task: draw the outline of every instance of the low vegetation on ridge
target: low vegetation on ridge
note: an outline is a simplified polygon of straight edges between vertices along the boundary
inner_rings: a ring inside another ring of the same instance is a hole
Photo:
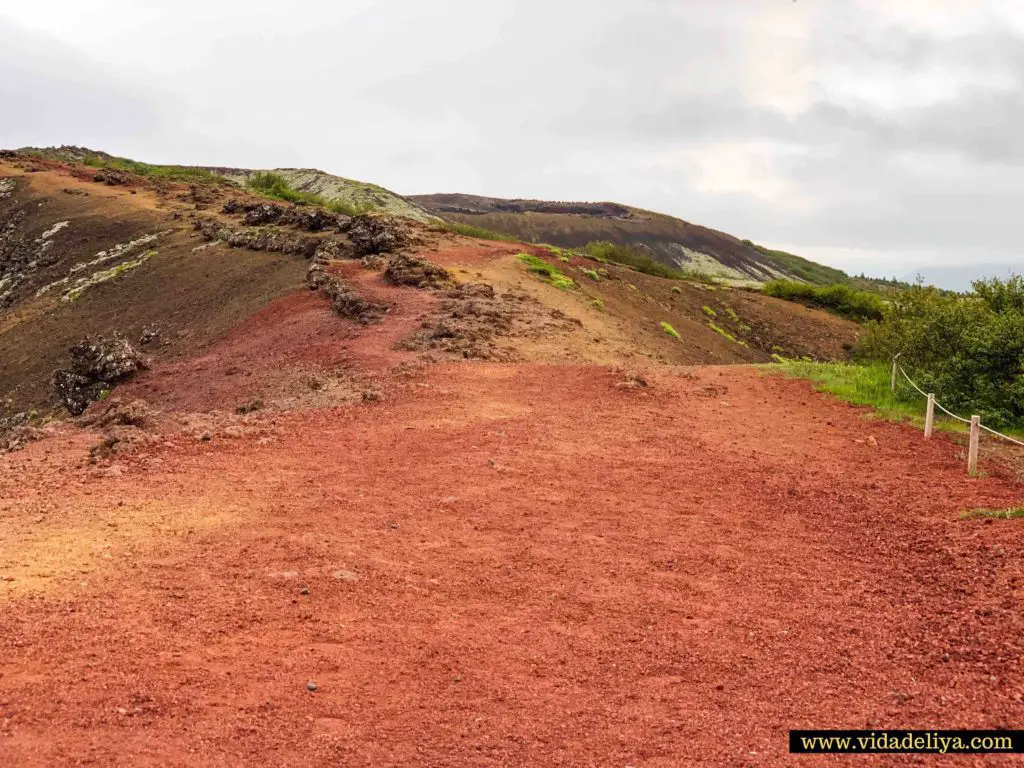
[[[442,230],[468,237],[486,240],[509,242],[517,242],[517,238],[481,227],[463,223],[444,220],[438,224]]]
[[[333,212],[353,216],[365,213],[374,210],[374,206],[367,204],[356,204],[348,201],[330,200],[320,195],[299,191],[290,186],[283,176],[272,171],[257,171],[250,176],[247,183],[248,188],[259,195],[297,204],[317,205]]]
[[[98,168],[122,171],[145,177],[156,177],[165,178],[172,181],[213,181],[221,179],[218,175],[204,168],[184,166],[158,165],[112,156],[96,154],[86,154],[82,159],[83,164]]]
[[[673,268],[655,260],[643,249],[636,247],[616,244],[605,241],[592,241],[582,248],[583,255],[594,260],[605,263],[612,263],[631,268],[636,271],[655,276],[676,280],[695,280],[703,282],[709,281],[708,277],[702,274]]]

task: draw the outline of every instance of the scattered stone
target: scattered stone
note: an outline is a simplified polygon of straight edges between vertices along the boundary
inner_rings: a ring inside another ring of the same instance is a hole
[[[257,411],[264,408],[264,402],[260,399],[255,399],[253,400],[242,404],[236,407],[236,413],[243,415]]]
[[[303,595],[309,595],[310,591],[308,587],[302,587],[300,590],[300,594]]]
[[[384,273],[384,277],[390,282],[397,285],[407,285],[422,288],[444,288],[453,285],[454,281],[450,273],[442,267],[426,260],[402,254],[398,254],[390,259]],[[493,288],[490,293],[493,297]]]
[[[310,692],[314,692],[318,690],[318,685],[313,681],[311,680],[307,682],[306,687]]]
[[[266,224],[275,223],[279,221],[285,209],[281,206],[273,204],[260,204],[247,210],[243,219],[243,223],[248,226],[258,226]]]
[[[98,183],[104,183],[110,186],[116,186],[127,185],[130,180],[129,174],[119,171],[106,169],[94,175],[93,180]]]
[[[116,402],[111,403],[100,413],[94,417],[85,419],[82,423],[101,427],[114,426],[130,426],[142,428],[150,426],[155,414],[144,400],[135,400],[127,404]]]
[[[410,243],[408,227],[399,217],[377,213],[368,213],[353,217],[347,227],[348,237],[355,247],[357,254],[361,256],[370,254],[391,253]]]
[[[623,380],[616,384],[617,388],[632,389],[641,389],[649,387],[649,383],[643,375],[634,371],[634,372],[625,372]]]
[[[364,325],[378,321],[390,311],[390,305],[365,299],[358,294],[338,276],[321,271],[311,278],[311,287],[322,289],[330,299],[332,308],[339,315],[356,321]]]
[[[313,256],[321,245],[321,240],[315,237],[299,235],[271,228],[256,228],[248,230],[233,230],[214,220],[204,219],[197,219],[193,225],[207,241],[222,241],[235,248],[248,248],[252,250],[296,254],[309,258]]]
[[[116,451],[117,446],[120,442],[120,437],[113,435],[106,435],[99,442],[90,447],[89,452],[91,460],[95,461],[111,457]]]
[[[0,452],[14,452],[22,449],[29,443],[42,438],[45,434],[44,430],[30,424],[34,412],[20,412],[0,419]]]
[[[248,210],[247,209],[247,204],[242,200],[236,198],[228,201],[222,208],[222,212],[228,214],[234,214]]]
[[[501,338],[522,337],[538,337],[577,328],[580,323],[557,310],[550,310],[528,295],[512,291],[498,295],[490,285],[482,283],[469,283],[448,290],[435,311],[422,317],[420,329],[399,343],[398,348],[415,351],[432,350],[456,357],[510,362],[518,359],[515,351],[498,343]]]
[[[332,575],[334,579],[352,582],[358,581],[360,578],[357,574],[348,570],[340,569],[335,571]]]
[[[244,213],[243,222],[246,226],[263,226],[267,225],[288,226],[311,232],[334,230],[341,233],[347,227],[351,218],[343,214],[335,214],[318,206],[309,206],[305,205],[287,206],[271,203],[256,203],[233,199],[224,205],[222,211],[229,214]]]
[[[139,342],[140,346],[144,346],[159,342],[161,338],[161,329],[155,325],[154,325],[144,327],[140,335]]]
[[[312,232],[331,230],[341,231],[349,225],[350,217],[338,214],[333,214],[318,207],[311,208],[293,208],[286,211],[279,223]]]

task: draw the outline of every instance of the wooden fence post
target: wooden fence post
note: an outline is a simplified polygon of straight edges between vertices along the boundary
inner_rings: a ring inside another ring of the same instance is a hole
[[[934,415],[935,399],[935,395],[930,393],[927,397],[927,404],[924,431],[924,439],[930,439],[933,432]]]
[[[971,477],[976,476],[977,472],[978,453],[980,432],[980,415],[972,415],[970,423],[969,449],[968,456],[968,472]]]
[[[896,392],[897,380],[897,362],[894,357],[893,361],[891,377],[891,390],[894,394]]]

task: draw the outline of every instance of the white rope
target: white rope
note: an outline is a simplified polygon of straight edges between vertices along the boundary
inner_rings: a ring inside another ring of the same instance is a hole
[[[994,435],[1021,446],[1024,446],[1024,442],[1020,441],[998,432],[982,424],[978,424],[981,428]],[[898,369],[915,390],[916,390],[923,396],[927,398],[929,393],[926,393],[913,381],[902,367],[896,364]],[[942,411],[949,416],[965,424],[970,424],[971,421],[963,418],[951,412],[943,406],[936,400],[934,404]]]
[[[911,384],[911,386],[923,396],[927,398],[929,393],[924,392],[909,376],[901,366],[897,366],[899,370],[907,381]],[[935,405],[942,411],[949,416],[957,420],[970,425],[970,420],[962,418],[943,407],[936,399]]]
[[[919,392],[923,396],[927,398],[929,394],[925,392],[913,382],[905,371],[902,367],[897,365],[899,370],[907,381],[911,384],[911,386]]]
[[[1024,446],[1024,442],[1015,439],[991,429],[982,424],[979,424],[980,427],[985,430],[994,435],[1021,446]]]
[[[946,414],[951,417],[961,422],[967,424],[971,424],[970,420],[962,418],[955,414],[950,411],[944,407],[936,400],[935,405]]]

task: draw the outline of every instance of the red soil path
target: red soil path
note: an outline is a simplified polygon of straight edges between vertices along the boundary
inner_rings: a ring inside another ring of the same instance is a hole
[[[786,729],[797,727],[1019,727],[1022,722],[1022,548],[1019,524],[959,521],[960,509],[1020,502],[1021,488],[999,478],[966,479],[956,446],[942,437],[926,444],[909,428],[864,420],[860,411],[813,394],[806,384],[735,368],[653,373],[649,390],[618,389],[619,373],[594,367],[469,364],[430,367],[416,385],[384,403],[262,417],[259,439],[217,435],[205,444],[177,436],[99,469],[82,463],[87,436],[69,432],[0,458],[0,588],[0,765],[260,766],[365,766],[560,765],[573,766],[808,765],[786,753]],[[1010,765],[1008,758],[885,758],[885,765]],[[880,765],[879,761],[844,757],[813,764]]]

